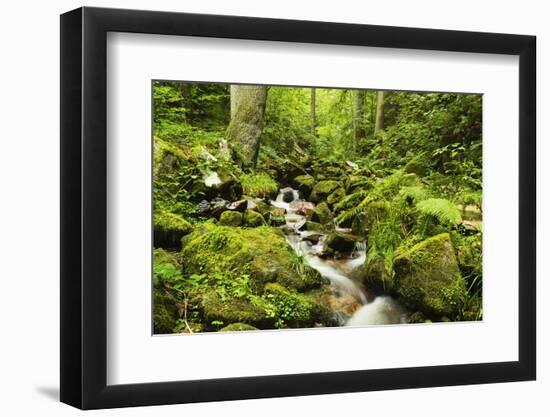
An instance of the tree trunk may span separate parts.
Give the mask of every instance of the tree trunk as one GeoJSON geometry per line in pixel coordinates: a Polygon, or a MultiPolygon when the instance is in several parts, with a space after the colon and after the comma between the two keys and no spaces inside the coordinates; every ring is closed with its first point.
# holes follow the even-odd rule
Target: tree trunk
{"type": "Polygon", "coordinates": [[[231,120],[226,133],[226,138],[234,152],[238,163],[243,167],[249,168],[255,167],[259,150],[264,118],[265,108],[267,96],[267,86],[245,86],[231,85],[231,103],[235,102],[231,120]]]}
{"type": "Polygon", "coordinates": [[[241,86],[235,85],[230,85],[230,115],[231,119],[234,117],[236,110],[238,98],[238,93],[241,86]]]}
{"type": "Polygon", "coordinates": [[[316,136],[316,90],[315,88],[311,88],[311,92],[310,111],[310,116],[311,132],[312,136],[316,136]]]}
{"type": "Polygon", "coordinates": [[[375,133],[384,128],[384,104],[385,92],[383,91],[378,91],[377,94],[376,118],[375,125],[374,133],[375,133]]]}
{"type": "Polygon", "coordinates": [[[354,150],[362,139],[366,138],[366,134],[364,126],[364,117],[365,95],[365,91],[359,90],[352,90],[353,112],[353,118],[354,140],[354,150]]]}

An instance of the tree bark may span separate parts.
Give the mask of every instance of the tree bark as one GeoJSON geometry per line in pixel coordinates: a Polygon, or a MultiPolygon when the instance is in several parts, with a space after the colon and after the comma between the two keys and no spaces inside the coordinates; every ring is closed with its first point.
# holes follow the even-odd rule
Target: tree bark
{"type": "Polygon", "coordinates": [[[310,116],[311,132],[312,136],[316,136],[316,90],[315,88],[311,88],[311,92],[310,111],[310,116]]]}
{"type": "Polygon", "coordinates": [[[385,92],[383,91],[378,91],[377,94],[376,118],[375,125],[374,133],[375,133],[384,128],[384,106],[385,92]]]}
{"type": "Polygon", "coordinates": [[[264,117],[267,94],[267,86],[245,86],[231,85],[231,103],[235,102],[231,120],[226,133],[226,138],[234,153],[237,161],[243,168],[251,168],[255,167],[259,150],[261,136],[263,128],[264,117]]]}
{"type": "Polygon", "coordinates": [[[238,98],[238,93],[241,86],[235,85],[230,85],[230,115],[231,119],[234,117],[236,110],[238,98]]]}
{"type": "Polygon", "coordinates": [[[365,133],[364,123],[365,91],[359,90],[352,90],[353,114],[353,118],[354,140],[354,149],[360,141],[366,137],[366,131],[365,133]]]}

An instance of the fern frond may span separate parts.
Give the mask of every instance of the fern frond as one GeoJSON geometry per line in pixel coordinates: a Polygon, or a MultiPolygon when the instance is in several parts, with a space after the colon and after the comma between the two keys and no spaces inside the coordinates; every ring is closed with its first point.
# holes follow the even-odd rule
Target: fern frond
{"type": "Polygon", "coordinates": [[[438,198],[430,198],[417,203],[416,206],[420,213],[435,217],[442,223],[459,224],[462,220],[459,209],[453,203],[446,199],[438,198]]]}
{"type": "Polygon", "coordinates": [[[356,192],[345,197],[336,204],[334,208],[336,212],[352,207],[356,205],[367,197],[368,191],[362,190],[357,192],[356,192]]]}
{"type": "Polygon", "coordinates": [[[429,191],[425,187],[421,186],[407,186],[402,188],[401,189],[398,195],[400,199],[404,200],[409,199],[416,203],[417,203],[428,198],[430,195],[429,191]]]}

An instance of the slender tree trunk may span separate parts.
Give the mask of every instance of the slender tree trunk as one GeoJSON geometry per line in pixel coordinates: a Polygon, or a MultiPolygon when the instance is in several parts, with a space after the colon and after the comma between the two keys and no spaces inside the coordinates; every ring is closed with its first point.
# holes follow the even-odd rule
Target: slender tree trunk
{"type": "Polygon", "coordinates": [[[237,162],[243,167],[251,168],[255,167],[259,150],[261,137],[263,126],[266,101],[267,97],[267,86],[243,86],[231,85],[231,102],[235,101],[232,117],[226,133],[226,138],[235,154],[237,162]]]}
{"type": "Polygon", "coordinates": [[[365,96],[365,91],[359,90],[353,90],[352,93],[353,120],[354,136],[354,150],[362,139],[366,138],[366,133],[364,127],[364,118],[365,96]]]}
{"type": "Polygon", "coordinates": [[[311,132],[312,136],[316,137],[316,90],[315,88],[311,88],[311,92],[310,111],[310,116],[311,132]]]}
{"type": "Polygon", "coordinates": [[[377,94],[376,118],[375,125],[374,133],[375,133],[384,128],[384,106],[385,92],[383,91],[378,91],[377,94]]]}

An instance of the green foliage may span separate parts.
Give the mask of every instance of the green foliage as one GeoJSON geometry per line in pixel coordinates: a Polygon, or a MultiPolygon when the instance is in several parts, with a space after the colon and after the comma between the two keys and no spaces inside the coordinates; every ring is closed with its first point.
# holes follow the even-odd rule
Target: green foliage
{"type": "Polygon", "coordinates": [[[258,173],[244,174],[239,178],[243,187],[243,191],[245,195],[252,197],[264,198],[276,196],[279,188],[277,182],[270,177],[267,173],[262,172],[258,173]]]}
{"type": "Polygon", "coordinates": [[[456,205],[448,200],[440,198],[432,198],[427,200],[419,201],[416,205],[417,209],[423,214],[432,216],[438,219],[442,223],[447,223],[456,225],[462,221],[460,213],[456,205]]]}

